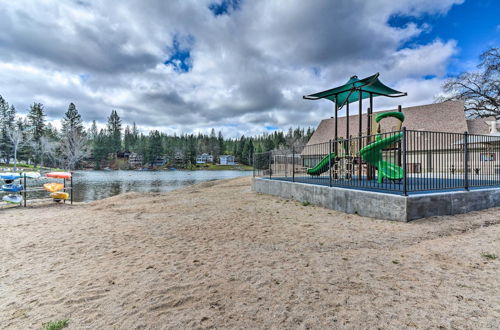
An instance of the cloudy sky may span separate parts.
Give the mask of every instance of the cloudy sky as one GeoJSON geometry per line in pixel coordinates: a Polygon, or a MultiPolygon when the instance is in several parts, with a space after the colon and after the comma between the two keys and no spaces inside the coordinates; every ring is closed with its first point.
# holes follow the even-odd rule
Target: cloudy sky
{"type": "Polygon", "coordinates": [[[394,100],[377,98],[374,105],[380,109],[401,103],[405,106],[431,103],[446,77],[475,67],[478,55],[486,48],[500,44],[499,5],[496,0],[307,0],[212,0],[46,1],[0,0],[0,94],[24,113],[32,102],[44,103],[49,120],[57,121],[73,101],[86,121],[104,122],[112,109],[116,109],[125,123],[136,122],[143,130],[158,129],[170,133],[209,131],[212,127],[223,132],[225,136],[251,135],[292,126],[316,126],[321,119],[331,116],[333,104],[327,100],[313,101],[302,100],[302,96],[342,84],[355,74],[362,78],[380,71],[382,81],[392,87],[408,93],[408,97],[394,100]]]}

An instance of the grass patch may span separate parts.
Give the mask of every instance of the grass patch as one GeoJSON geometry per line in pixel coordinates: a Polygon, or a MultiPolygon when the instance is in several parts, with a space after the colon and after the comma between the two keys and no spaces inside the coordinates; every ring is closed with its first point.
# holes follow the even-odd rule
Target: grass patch
{"type": "Polygon", "coordinates": [[[44,330],[59,330],[64,328],[68,326],[69,324],[69,320],[65,320],[51,321],[47,323],[43,324],[44,330]]]}
{"type": "Polygon", "coordinates": [[[308,202],[302,202],[302,206],[308,206],[311,204],[308,202]]]}
{"type": "Polygon", "coordinates": [[[498,256],[494,254],[485,252],[482,252],[481,255],[481,257],[486,258],[484,259],[494,260],[498,258],[498,256]]]}

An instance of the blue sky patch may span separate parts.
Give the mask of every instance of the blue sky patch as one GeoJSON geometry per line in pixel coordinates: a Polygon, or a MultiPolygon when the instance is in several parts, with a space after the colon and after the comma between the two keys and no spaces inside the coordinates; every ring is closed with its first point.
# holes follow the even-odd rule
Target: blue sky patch
{"type": "Polygon", "coordinates": [[[500,1],[494,0],[466,0],[463,4],[455,5],[445,14],[436,14],[432,15],[426,14],[418,17],[399,15],[394,15],[389,18],[388,25],[399,28],[403,28],[410,23],[414,23],[421,28],[425,23],[430,27],[419,35],[403,44],[402,48],[410,47],[415,44],[427,44],[437,39],[446,40],[456,39],[459,52],[455,57],[456,61],[451,62],[448,73],[452,75],[457,74],[465,70],[471,69],[466,65],[471,62],[477,62],[479,55],[487,49],[500,43],[500,21],[497,14],[500,13],[500,1]]]}
{"type": "MultiPolygon", "coordinates": [[[[166,65],[171,65],[177,73],[185,73],[190,71],[192,67],[191,52],[191,48],[183,45],[182,47],[179,39],[176,35],[174,38],[172,46],[169,49],[170,57],[163,63],[166,65]]],[[[192,37],[187,37],[187,44],[191,44],[194,41],[192,37]]]]}
{"type": "Polygon", "coordinates": [[[240,4],[241,0],[223,0],[219,2],[214,2],[210,4],[208,8],[211,10],[214,15],[214,16],[218,16],[223,15],[231,13],[229,12],[231,11],[239,9],[240,4]]]}
{"type": "Polygon", "coordinates": [[[279,127],[277,126],[267,125],[269,126],[265,126],[265,129],[269,131],[273,131],[279,129],[279,127]]]}

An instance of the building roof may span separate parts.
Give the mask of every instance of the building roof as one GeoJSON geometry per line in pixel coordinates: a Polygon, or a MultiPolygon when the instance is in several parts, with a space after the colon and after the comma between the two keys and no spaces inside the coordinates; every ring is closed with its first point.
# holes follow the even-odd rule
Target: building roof
{"type": "Polygon", "coordinates": [[[496,118],[493,116],[489,117],[479,118],[468,120],[467,119],[468,133],[473,134],[481,134],[486,135],[490,134],[490,125],[486,122],[492,121],[496,121],[496,118]]]}
{"type": "MultiPolygon", "coordinates": [[[[402,108],[405,118],[403,125],[410,130],[435,131],[445,132],[462,133],[466,131],[476,134],[488,134],[489,130],[486,124],[484,129],[479,121],[470,125],[474,132],[470,132],[464,113],[464,105],[463,101],[446,101],[448,102],[402,108]]],[[[307,144],[309,145],[327,142],[331,139],[334,139],[334,118],[322,120],[307,144]]],[[[399,123],[398,119],[392,118],[387,118],[381,122],[381,132],[387,132],[395,130],[399,123]]],[[[349,134],[354,137],[358,135],[358,127],[359,119],[358,115],[351,115],[349,118],[349,134]]],[[[338,117],[338,136],[346,138],[346,117],[338,117]]],[[[363,135],[367,135],[366,120],[366,114],[362,114],[362,129],[363,135]]],[[[376,113],[392,111],[397,111],[397,109],[391,109],[373,113],[375,118],[376,113]]],[[[351,113],[358,110],[352,109],[351,113]]]]}

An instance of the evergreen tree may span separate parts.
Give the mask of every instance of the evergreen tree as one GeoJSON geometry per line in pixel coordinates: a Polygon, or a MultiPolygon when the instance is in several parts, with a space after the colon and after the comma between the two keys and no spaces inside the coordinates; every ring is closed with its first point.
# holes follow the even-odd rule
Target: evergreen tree
{"type": "Polygon", "coordinates": [[[148,141],[147,146],[147,150],[145,162],[150,163],[154,162],[157,158],[162,156],[163,152],[162,143],[162,138],[160,132],[156,130],[154,130],[150,132],[148,141]]]}
{"type": "Polygon", "coordinates": [[[117,153],[121,150],[121,135],[122,125],[121,120],[116,110],[112,110],[111,114],[108,118],[108,123],[107,128],[110,135],[110,139],[111,151],[116,154],[117,153]]]}
{"type": "Polygon", "coordinates": [[[12,129],[15,125],[16,110],[12,104],[9,108],[8,102],[0,95],[0,151],[1,155],[6,163],[9,164],[12,156],[12,145],[10,140],[8,136],[8,131],[12,129]]]}
{"type": "Polygon", "coordinates": [[[131,151],[134,145],[134,137],[130,128],[128,124],[125,128],[124,133],[124,150],[127,151],[131,151]]]}
{"type": "Polygon", "coordinates": [[[95,136],[95,137],[92,141],[91,148],[92,146],[92,152],[95,163],[95,168],[100,170],[101,162],[106,159],[109,152],[109,137],[105,130],[101,129],[95,136]]]}
{"type": "Polygon", "coordinates": [[[73,132],[75,129],[78,134],[82,134],[83,132],[83,126],[81,116],[78,111],[74,103],[70,103],[68,109],[65,114],[62,120],[62,134],[66,136],[69,132],[73,132]]]}
{"type": "Polygon", "coordinates": [[[223,155],[225,153],[225,149],[224,138],[221,131],[219,131],[218,134],[218,141],[219,151],[219,155],[223,155]]]}
{"type": "Polygon", "coordinates": [[[35,168],[40,160],[42,150],[41,139],[45,132],[45,115],[43,105],[40,103],[35,103],[30,106],[30,110],[27,117],[30,128],[31,134],[31,139],[34,162],[35,168]]]}

